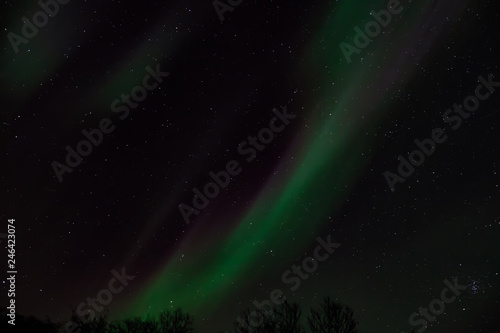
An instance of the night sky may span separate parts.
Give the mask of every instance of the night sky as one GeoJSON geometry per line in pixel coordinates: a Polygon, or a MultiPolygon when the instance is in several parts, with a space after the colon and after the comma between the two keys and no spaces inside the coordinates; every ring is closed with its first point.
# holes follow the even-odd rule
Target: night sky
{"type": "MultiPolygon", "coordinates": [[[[114,270],[135,276],[107,307],[110,317],[144,316],[179,307],[192,315],[200,333],[231,329],[236,318],[254,302],[268,299],[272,289],[281,289],[287,300],[301,304],[304,314],[326,296],[352,307],[362,332],[410,332],[409,315],[430,304],[455,277],[468,288],[439,315],[426,332],[500,332],[500,175],[498,173],[500,136],[498,132],[500,106],[500,8],[495,0],[401,0],[389,22],[365,46],[356,48],[357,27],[365,32],[365,25],[375,19],[371,11],[386,10],[396,0],[244,1],[219,15],[212,1],[72,1],[59,5],[59,11],[26,42],[12,43],[12,33],[22,38],[23,16],[31,20],[41,8],[36,1],[2,1],[0,59],[2,163],[0,208],[0,233],[7,233],[7,219],[16,219],[17,313],[55,321],[69,321],[72,308],[107,287],[114,270]],[[294,291],[281,275],[313,254],[318,237],[341,245],[294,291]],[[203,192],[211,174],[231,169],[234,174],[202,210],[193,205],[194,189],[203,192]],[[441,129],[440,142],[430,154],[414,154],[419,165],[400,181],[399,163],[411,166],[408,155],[419,148],[415,142],[429,140],[441,129]],[[461,105],[468,96],[486,96],[472,113],[453,104],[461,105]],[[87,156],[68,158],[68,150],[82,150],[87,156]],[[95,145],[82,143],[93,130],[95,145]],[[356,50],[345,56],[346,45],[356,50]]],[[[3,272],[0,305],[7,305],[6,239],[2,237],[3,272]]]]}

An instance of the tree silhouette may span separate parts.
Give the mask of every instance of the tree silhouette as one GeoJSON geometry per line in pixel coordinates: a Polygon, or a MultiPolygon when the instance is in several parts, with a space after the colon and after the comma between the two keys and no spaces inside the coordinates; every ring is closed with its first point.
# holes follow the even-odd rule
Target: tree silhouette
{"type": "Polygon", "coordinates": [[[248,320],[248,326],[246,327],[240,326],[240,323],[236,322],[235,324],[236,328],[233,332],[242,333],[266,333],[270,332],[277,333],[301,333],[305,332],[300,322],[301,310],[298,304],[289,304],[286,300],[283,304],[276,306],[271,309],[267,309],[261,313],[248,309],[244,310],[242,313],[243,320],[248,320]]]}
{"type": "Polygon", "coordinates": [[[65,324],[60,327],[59,332],[64,333],[71,333],[69,332],[82,333],[107,332],[108,327],[108,320],[107,311],[106,311],[98,316],[95,316],[91,318],[90,314],[86,314],[83,318],[76,314],[76,309],[72,306],[70,320],[72,324],[71,325],[65,324]]]}
{"type": "Polygon", "coordinates": [[[161,333],[189,333],[194,332],[192,319],[188,313],[184,314],[180,309],[176,309],[173,313],[166,311],[161,312],[159,316],[159,325],[161,333]]]}
{"type": "Polygon", "coordinates": [[[301,314],[302,312],[298,304],[289,304],[286,300],[284,303],[276,307],[271,315],[268,316],[264,322],[264,332],[291,333],[301,333],[305,332],[303,327],[300,321],[301,314]]]}
{"type": "Polygon", "coordinates": [[[311,309],[310,315],[307,319],[307,330],[303,325],[301,321],[301,310],[299,304],[291,304],[286,301],[282,304],[273,308],[273,310],[263,308],[262,313],[248,309],[242,312],[242,316],[248,325],[246,327],[237,321],[236,328],[233,332],[242,333],[303,333],[307,332],[316,333],[359,333],[356,320],[354,318],[352,309],[332,301],[330,297],[326,297],[320,305],[320,310],[311,309]]]}
{"type": "Polygon", "coordinates": [[[353,310],[349,307],[336,303],[329,298],[331,297],[326,297],[320,307],[319,311],[312,309],[310,315],[307,319],[311,333],[358,333],[357,323],[353,315],[353,310]]]}

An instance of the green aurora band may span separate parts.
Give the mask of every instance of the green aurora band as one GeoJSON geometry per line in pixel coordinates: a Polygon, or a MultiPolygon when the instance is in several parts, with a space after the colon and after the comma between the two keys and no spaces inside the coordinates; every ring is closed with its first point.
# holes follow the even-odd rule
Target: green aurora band
{"type": "MultiPolygon", "coordinates": [[[[410,38],[416,26],[432,18],[430,8],[433,2],[417,5],[413,2],[400,2],[404,9],[374,41],[359,54],[353,54],[353,63],[347,64],[339,47],[340,42],[352,42],[354,26],[362,27],[373,18],[367,14],[372,10],[386,9],[386,1],[345,1],[337,4],[335,10],[328,8],[320,31],[306,47],[304,57],[309,65],[307,69],[298,69],[311,85],[327,87],[309,98],[308,118],[314,120],[315,124],[304,130],[291,145],[287,156],[283,156],[281,160],[290,160],[294,155],[295,165],[285,172],[285,165],[278,166],[280,172],[265,184],[263,193],[232,230],[216,240],[205,239],[205,245],[209,242],[209,251],[201,247],[198,236],[205,228],[202,217],[197,220],[176,251],[143,289],[144,291],[121,312],[122,316],[152,314],[169,307],[180,307],[198,318],[210,316],[218,306],[233,297],[237,286],[249,286],[262,275],[276,270],[276,258],[266,258],[265,253],[269,248],[281,258],[292,260],[305,251],[324,226],[328,217],[338,209],[362,174],[380,142],[375,133],[387,118],[391,105],[389,96],[404,86],[418,66],[406,53],[415,52],[420,60],[430,55],[419,48],[418,41],[410,38]],[[332,184],[326,191],[324,184],[332,184]],[[185,257],[182,261],[178,260],[182,253],[185,257]]],[[[289,107],[288,112],[299,114],[295,121],[304,121],[305,115],[289,107]]],[[[432,45],[442,30],[427,38],[428,46],[432,45]]],[[[463,8],[458,4],[454,14],[458,15],[463,8]]]]}

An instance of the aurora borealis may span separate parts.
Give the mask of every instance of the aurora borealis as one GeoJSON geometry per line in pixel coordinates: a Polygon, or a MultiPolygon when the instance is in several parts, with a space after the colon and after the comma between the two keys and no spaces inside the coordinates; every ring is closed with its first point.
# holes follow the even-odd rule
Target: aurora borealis
{"type": "Polygon", "coordinates": [[[427,138],[434,128],[445,128],[442,113],[474,92],[479,77],[491,74],[500,82],[498,25],[499,11],[493,1],[367,1],[281,2],[243,1],[221,18],[210,1],[80,2],[73,0],[65,4],[16,54],[6,34],[21,34],[22,16],[30,17],[41,8],[33,1],[4,3],[1,84],[4,98],[1,131],[3,137],[2,220],[16,218],[18,246],[18,313],[61,321],[69,320],[71,309],[106,286],[115,269],[135,276],[107,307],[111,318],[142,317],[178,307],[192,315],[199,332],[216,332],[230,329],[241,312],[279,288],[288,300],[310,308],[326,295],[353,308],[362,332],[410,332],[409,316],[441,293],[443,280],[457,278],[469,288],[426,329],[430,332],[485,332],[496,328],[500,297],[498,237],[499,232],[498,121],[499,92],[493,93],[457,131],[445,130],[449,138],[393,194],[382,174],[397,167],[398,157],[415,149],[414,140],[427,138]],[[98,129],[103,118],[115,125],[72,172],[64,173],[60,182],[51,163],[65,163],[67,145],[76,149],[84,130],[98,129]],[[188,224],[179,209],[179,204],[193,205],[193,188],[201,189],[214,178],[209,175],[226,169],[233,160],[241,169],[188,224]],[[294,290],[282,280],[282,274],[314,253],[319,237],[342,245],[294,290]],[[132,94],[156,65],[169,74],[122,118],[113,110],[112,102],[132,94]],[[270,128],[277,111],[285,109],[294,117],[248,161],[239,144],[259,137],[263,128],[270,128]],[[389,2],[401,9],[361,48],[355,37],[382,10],[390,10],[389,2]],[[340,45],[357,47],[348,61],[340,45]]]}

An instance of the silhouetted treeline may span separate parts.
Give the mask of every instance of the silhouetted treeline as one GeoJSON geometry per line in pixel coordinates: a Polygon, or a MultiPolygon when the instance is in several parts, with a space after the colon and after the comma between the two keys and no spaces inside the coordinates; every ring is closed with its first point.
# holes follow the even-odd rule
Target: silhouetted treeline
{"type": "MultiPolygon", "coordinates": [[[[7,323],[7,320],[3,320],[0,332],[16,332],[57,333],[190,333],[195,332],[193,328],[193,321],[190,315],[178,309],[173,311],[161,311],[157,317],[138,318],[138,317],[116,321],[109,321],[106,314],[93,318],[82,318],[76,315],[74,310],[68,322],[60,323],[53,323],[48,319],[44,322],[32,317],[23,317],[22,315],[16,314],[15,326],[7,323]]],[[[6,307],[0,309],[4,318],[6,318],[6,307]]]]}
{"type": "Polygon", "coordinates": [[[248,310],[244,311],[235,324],[235,328],[230,332],[245,333],[346,333],[361,333],[357,328],[358,324],[354,317],[353,311],[349,306],[344,306],[331,300],[331,298],[325,297],[318,309],[312,308],[304,321],[302,318],[302,310],[298,304],[290,304],[286,301],[279,305],[273,307],[272,310],[268,307],[264,308],[259,312],[248,310]]]}
{"type": "MultiPolygon", "coordinates": [[[[339,304],[326,297],[317,308],[312,308],[307,315],[303,317],[301,307],[297,304],[290,304],[286,301],[280,305],[262,307],[259,311],[254,308],[243,311],[231,332],[246,333],[359,333],[358,324],[354,317],[353,311],[350,307],[339,304]]],[[[162,311],[155,317],[141,318],[137,317],[116,321],[109,321],[106,314],[93,318],[82,318],[77,316],[73,310],[68,322],[60,323],[51,322],[48,318],[42,321],[31,316],[27,317],[17,314],[14,327],[3,320],[0,326],[2,332],[13,332],[64,333],[195,333],[192,316],[178,309],[170,311],[162,311]]],[[[0,311],[6,320],[7,309],[3,306],[0,311]]],[[[201,328],[201,332],[208,331],[201,328]]]]}

